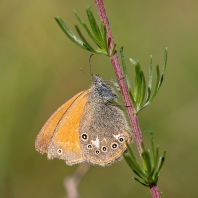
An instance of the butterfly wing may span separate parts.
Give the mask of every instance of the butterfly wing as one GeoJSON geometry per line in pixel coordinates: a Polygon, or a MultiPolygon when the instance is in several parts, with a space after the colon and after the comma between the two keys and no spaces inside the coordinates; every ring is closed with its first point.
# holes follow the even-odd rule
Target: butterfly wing
{"type": "Polygon", "coordinates": [[[49,119],[41,130],[37,137],[35,145],[37,150],[42,153],[47,153],[49,159],[57,158],[65,160],[68,165],[70,165],[81,162],[85,160],[80,146],[79,133],[79,125],[80,121],[86,102],[86,98],[87,90],[76,95],[60,107],[49,119]]]}
{"type": "Polygon", "coordinates": [[[130,144],[132,140],[131,134],[129,131],[125,116],[121,110],[117,107],[110,104],[111,103],[105,104],[100,102],[98,103],[88,102],[85,107],[80,124],[80,137],[81,145],[84,155],[89,162],[103,166],[113,163],[117,159],[118,159],[127,148],[126,141],[130,144]]]}

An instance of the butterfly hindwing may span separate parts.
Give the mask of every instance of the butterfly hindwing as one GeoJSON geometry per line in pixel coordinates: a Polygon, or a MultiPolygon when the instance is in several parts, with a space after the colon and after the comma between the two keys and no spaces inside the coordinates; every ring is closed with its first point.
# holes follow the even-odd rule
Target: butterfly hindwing
{"type": "Polygon", "coordinates": [[[84,154],[87,160],[92,163],[104,166],[113,162],[120,157],[127,147],[125,141],[131,144],[131,133],[129,132],[125,117],[121,110],[117,107],[110,104],[110,103],[106,104],[102,103],[98,103],[92,104],[92,102],[88,102],[85,107],[82,117],[80,125],[80,136],[81,146],[84,154]]]}

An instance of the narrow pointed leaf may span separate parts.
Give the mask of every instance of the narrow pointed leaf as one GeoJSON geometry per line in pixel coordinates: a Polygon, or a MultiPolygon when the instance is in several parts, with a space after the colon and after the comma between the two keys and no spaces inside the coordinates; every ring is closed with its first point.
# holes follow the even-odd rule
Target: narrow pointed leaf
{"type": "Polygon", "coordinates": [[[83,22],[82,21],[76,11],[74,9],[74,13],[78,20],[85,30],[90,37],[94,42],[95,43],[98,45],[97,42],[97,40],[91,32],[85,23],[83,22]]]}
{"type": "Polygon", "coordinates": [[[137,114],[137,105],[135,101],[133,91],[129,89],[128,92],[129,90],[129,94],[131,99],[134,106],[134,108],[135,112],[132,113],[137,114]]]}
{"type": "Polygon", "coordinates": [[[114,45],[110,55],[111,57],[114,56],[116,49],[117,43],[114,43],[114,45]]]}
{"type": "Polygon", "coordinates": [[[87,46],[88,46],[91,52],[96,53],[97,53],[90,45],[84,37],[81,32],[79,28],[77,27],[79,26],[75,26],[77,32],[79,36],[86,45],[87,46]]]}
{"type": "Polygon", "coordinates": [[[148,175],[149,178],[151,175],[151,160],[149,156],[148,151],[144,152],[143,151],[142,156],[143,158],[145,163],[148,175]]]}
{"type": "Polygon", "coordinates": [[[167,47],[164,52],[164,65],[162,70],[162,74],[161,75],[158,87],[160,87],[158,89],[161,87],[164,77],[166,69],[167,63],[167,47]]]}
{"type": "Polygon", "coordinates": [[[152,154],[155,160],[155,151],[154,140],[153,131],[152,130],[148,130],[144,132],[148,133],[150,136],[150,141],[152,150],[152,154]]]}
{"type": "Polygon", "coordinates": [[[158,84],[159,86],[160,76],[159,65],[157,65],[156,68],[156,72],[157,76],[155,89],[153,94],[150,99],[150,102],[153,100],[159,89],[157,88],[159,88],[158,84]]]}
{"type": "Polygon", "coordinates": [[[130,146],[126,141],[127,148],[131,157],[133,160],[134,161],[136,161],[136,159],[131,147],[130,146]]]}
{"type": "Polygon", "coordinates": [[[106,27],[103,23],[103,21],[101,26],[102,28],[101,27],[103,34],[102,33],[102,38],[104,45],[103,43],[104,49],[106,52],[108,56],[109,54],[109,49],[107,41],[107,36],[106,38],[107,32],[106,27]]]}
{"type": "Polygon", "coordinates": [[[114,100],[109,99],[108,101],[113,105],[116,106],[123,111],[125,110],[125,108],[117,102],[114,100]]]}
{"type": "Polygon", "coordinates": [[[86,50],[91,51],[87,45],[78,38],[76,36],[68,27],[64,22],[58,15],[56,18],[55,16],[55,19],[58,24],[69,39],[82,48],[86,50]]]}
{"type": "Polygon", "coordinates": [[[143,177],[144,177],[148,176],[146,174],[142,169],[139,164],[138,164],[134,154],[131,148],[128,144],[129,143],[126,143],[127,145],[128,150],[132,161],[133,161],[135,166],[136,166],[136,168],[141,175],[143,175],[143,177]]]}
{"type": "Polygon", "coordinates": [[[125,154],[123,155],[125,160],[129,166],[133,171],[133,172],[141,178],[146,181],[146,176],[142,171],[137,165],[138,164],[134,162],[136,161],[131,160],[133,159],[129,157],[131,156],[129,156],[125,154]]]}
{"type": "Polygon", "coordinates": [[[156,168],[156,172],[154,176],[155,179],[158,179],[159,173],[164,163],[166,154],[166,150],[165,152],[164,150],[163,155],[164,156],[160,157],[157,169],[156,168]]]}
{"type": "Polygon", "coordinates": [[[163,192],[160,193],[161,197],[162,198],[164,198],[164,196],[163,192]]]}
{"type": "Polygon", "coordinates": [[[138,109],[138,105],[139,105],[137,101],[137,97],[138,87],[138,80],[139,78],[137,76],[138,68],[137,70],[138,66],[138,62],[135,61],[131,58],[129,58],[130,61],[135,67],[136,74],[135,79],[135,87],[133,92],[132,93],[134,104],[135,110],[136,108],[136,114],[138,112],[137,109],[138,109]]]}
{"type": "Polygon", "coordinates": [[[113,84],[117,90],[119,92],[120,92],[120,88],[117,82],[113,79],[111,80],[113,84]]]}
{"type": "Polygon", "coordinates": [[[143,182],[142,182],[137,178],[133,177],[133,179],[144,186],[148,187],[149,185],[143,182]]]}
{"type": "Polygon", "coordinates": [[[155,167],[154,165],[154,171],[156,171],[158,161],[159,155],[159,146],[157,146],[156,149],[154,159],[154,163],[155,167]]]}
{"type": "Polygon", "coordinates": [[[136,103],[138,104],[138,108],[139,107],[141,96],[142,82],[141,74],[141,70],[139,62],[137,62],[137,64],[135,66],[136,75],[135,80],[136,94],[136,103]]]}
{"type": "Polygon", "coordinates": [[[149,67],[149,73],[148,88],[147,97],[146,102],[149,101],[151,93],[152,87],[153,72],[152,69],[152,56],[150,56],[149,67]]]}
{"type": "Polygon", "coordinates": [[[142,175],[141,174],[141,173],[136,170],[133,170],[134,173],[139,177],[146,183],[147,183],[147,178],[142,175]]]}
{"type": "Polygon", "coordinates": [[[154,159],[152,155],[151,156],[151,152],[148,148],[148,153],[149,157],[151,164],[150,162],[151,166],[151,176],[153,171],[154,165],[154,159]]]}
{"type": "Polygon", "coordinates": [[[130,62],[134,65],[138,63],[137,62],[131,58],[129,58],[130,62]]]}
{"type": "Polygon", "coordinates": [[[140,101],[140,107],[142,107],[144,102],[146,91],[146,82],[145,77],[143,72],[141,71],[142,86],[142,89],[140,101]]]}
{"type": "Polygon", "coordinates": [[[131,91],[131,87],[128,75],[126,65],[124,54],[124,49],[123,45],[120,49],[121,59],[121,63],[123,64],[121,64],[124,76],[127,86],[128,90],[130,89],[131,91]]]}
{"type": "Polygon", "coordinates": [[[104,26],[107,27],[105,26],[103,21],[101,21],[100,26],[101,35],[104,35],[104,26]]]}
{"type": "Polygon", "coordinates": [[[148,86],[147,95],[145,103],[142,107],[141,109],[142,109],[149,105],[150,101],[149,103],[151,96],[152,82],[153,77],[152,64],[152,55],[150,56],[149,67],[149,75],[148,86]]]}
{"type": "Polygon", "coordinates": [[[91,27],[94,35],[95,35],[95,39],[96,38],[98,43],[101,47],[102,48],[103,48],[102,43],[102,36],[99,28],[97,24],[93,14],[89,5],[86,11],[87,11],[87,14],[89,21],[91,27]]]}

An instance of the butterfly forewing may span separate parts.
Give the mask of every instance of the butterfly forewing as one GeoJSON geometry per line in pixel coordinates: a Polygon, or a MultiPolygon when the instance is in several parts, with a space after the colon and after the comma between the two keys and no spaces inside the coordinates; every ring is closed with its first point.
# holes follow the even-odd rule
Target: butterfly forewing
{"type": "Polygon", "coordinates": [[[63,159],[67,162],[68,161],[71,163],[76,163],[75,159],[77,155],[78,161],[82,161],[84,159],[82,153],[80,146],[79,136],[78,132],[80,119],[86,102],[86,97],[87,91],[79,93],[72,98],[60,107],[49,119],[41,130],[37,137],[35,145],[36,145],[36,149],[42,153],[48,153],[48,158],[58,158],[63,159]]]}

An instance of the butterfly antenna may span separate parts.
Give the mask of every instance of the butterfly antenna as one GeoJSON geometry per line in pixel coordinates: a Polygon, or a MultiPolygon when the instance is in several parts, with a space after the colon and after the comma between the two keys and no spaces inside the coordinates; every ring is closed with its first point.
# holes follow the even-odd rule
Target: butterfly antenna
{"type": "Polygon", "coordinates": [[[89,63],[91,78],[93,76],[91,63],[91,59],[94,54],[91,54],[89,59],[89,63]]]}
{"type": "Polygon", "coordinates": [[[90,75],[86,75],[88,74],[82,69],[84,68],[80,68],[80,71],[87,77],[91,80],[93,80],[88,76],[90,75]]]}

